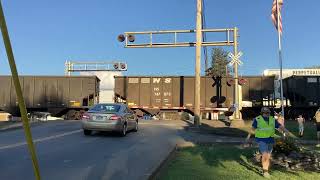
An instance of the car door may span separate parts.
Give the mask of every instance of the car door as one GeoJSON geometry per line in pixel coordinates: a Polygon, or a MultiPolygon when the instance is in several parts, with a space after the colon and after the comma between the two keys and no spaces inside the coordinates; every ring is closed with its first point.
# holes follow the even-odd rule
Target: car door
{"type": "Polygon", "coordinates": [[[132,123],[132,128],[135,129],[136,127],[137,120],[136,115],[137,114],[133,113],[135,112],[130,109],[128,109],[130,114],[130,119],[132,123]]]}
{"type": "Polygon", "coordinates": [[[128,127],[126,128],[130,129],[131,127],[131,125],[129,119],[130,119],[126,106],[123,106],[122,115],[127,123],[127,125],[128,127]]]}
{"type": "Polygon", "coordinates": [[[135,126],[135,121],[134,114],[132,114],[131,110],[127,107],[125,108],[127,123],[128,123],[128,127],[131,129],[133,129],[135,126]]]}

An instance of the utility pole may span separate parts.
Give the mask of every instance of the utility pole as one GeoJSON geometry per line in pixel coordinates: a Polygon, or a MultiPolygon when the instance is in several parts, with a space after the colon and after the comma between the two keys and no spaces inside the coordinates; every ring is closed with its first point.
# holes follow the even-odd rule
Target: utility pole
{"type": "Polygon", "coordinates": [[[195,86],[194,105],[194,122],[196,126],[199,126],[201,122],[200,109],[200,90],[201,74],[200,76],[201,68],[201,56],[202,36],[202,0],[197,0],[197,6],[196,25],[196,52],[195,79],[195,86]]]}

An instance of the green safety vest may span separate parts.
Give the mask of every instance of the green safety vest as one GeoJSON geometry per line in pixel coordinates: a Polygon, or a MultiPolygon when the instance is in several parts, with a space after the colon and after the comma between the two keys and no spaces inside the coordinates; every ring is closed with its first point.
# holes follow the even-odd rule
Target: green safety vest
{"type": "Polygon", "coordinates": [[[275,131],[275,119],[271,116],[269,116],[269,124],[267,124],[267,123],[261,115],[256,118],[257,124],[257,129],[255,131],[255,137],[258,138],[265,138],[274,137],[275,131]]]}

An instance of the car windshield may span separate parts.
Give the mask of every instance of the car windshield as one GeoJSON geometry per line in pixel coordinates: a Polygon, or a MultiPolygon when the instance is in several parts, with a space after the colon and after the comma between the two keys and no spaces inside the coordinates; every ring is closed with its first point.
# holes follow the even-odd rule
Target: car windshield
{"type": "Polygon", "coordinates": [[[106,104],[97,104],[99,105],[95,105],[91,110],[90,108],[89,112],[103,112],[112,113],[119,112],[121,106],[120,105],[106,104]]]}

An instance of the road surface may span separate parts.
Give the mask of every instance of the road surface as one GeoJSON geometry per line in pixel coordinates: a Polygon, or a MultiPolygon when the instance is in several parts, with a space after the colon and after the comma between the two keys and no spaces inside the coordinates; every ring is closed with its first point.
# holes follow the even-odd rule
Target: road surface
{"type": "MultiPolygon", "coordinates": [[[[182,131],[180,125],[146,121],[141,121],[140,129],[137,133],[133,132],[124,137],[119,137],[115,134],[105,133],[99,133],[88,137],[83,135],[79,121],[58,121],[32,127],[32,132],[36,147],[42,179],[47,180],[78,180],[123,179],[128,179],[132,180],[137,179],[147,179],[153,171],[175,146],[179,138],[178,134],[182,131]]],[[[34,179],[33,171],[31,161],[25,141],[24,133],[22,129],[0,132],[0,179],[21,180],[25,180],[34,179]]]]}

